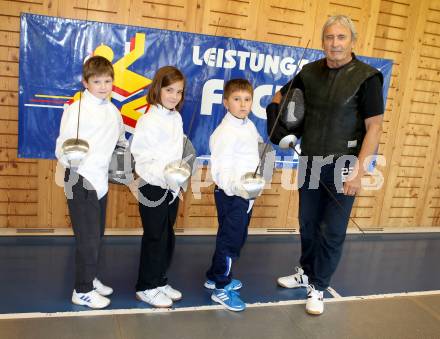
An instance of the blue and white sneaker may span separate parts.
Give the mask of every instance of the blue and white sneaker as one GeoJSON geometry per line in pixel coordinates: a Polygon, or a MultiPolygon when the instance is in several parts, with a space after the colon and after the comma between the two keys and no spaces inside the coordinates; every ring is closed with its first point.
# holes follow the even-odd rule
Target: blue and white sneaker
{"type": "Polygon", "coordinates": [[[89,307],[93,309],[99,309],[107,307],[110,303],[110,299],[107,298],[101,295],[97,292],[93,290],[87,293],[80,293],[75,291],[77,290],[74,290],[72,296],[72,303],[89,307]]]}
{"type": "MultiPolygon", "coordinates": [[[[228,284],[231,285],[231,290],[238,290],[242,288],[242,286],[243,286],[241,281],[237,279],[232,279],[230,283],[228,284]]],[[[215,282],[211,280],[207,279],[204,284],[204,287],[208,289],[214,290],[215,288],[215,282]]]]}
{"type": "Polygon", "coordinates": [[[238,312],[245,310],[246,304],[241,300],[239,296],[239,292],[232,290],[230,284],[228,284],[222,289],[215,289],[212,294],[211,297],[212,300],[223,305],[229,310],[238,312]]]}

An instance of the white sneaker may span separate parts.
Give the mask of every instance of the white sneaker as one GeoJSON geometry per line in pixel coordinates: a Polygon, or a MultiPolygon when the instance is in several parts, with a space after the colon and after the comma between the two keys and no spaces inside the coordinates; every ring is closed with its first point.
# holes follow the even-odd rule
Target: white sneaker
{"type": "Polygon", "coordinates": [[[323,313],[324,309],[323,295],[323,291],[316,290],[313,285],[309,285],[308,287],[307,285],[307,299],[308,297],[306,304],[306,312],[313,315],[319,315],[323,313]]]}
{"type": "Polygon", "coordinates": [[[110,299],[107,298],[101,295],[94,290],[91,291],[87,293],[78,293],[74,289],[72,296],[72,303],[89,307],[93,309],[99,309],[107,307],[110,303],[110,299]]]}
{"type": "Polygon", "coordinates": [[[167,296],[173,301],[177,301],[181,299],[182,299],[182,293],[179,291],[173,288],[169,285],[167,285],[163,286],[157,287],[157,289],[167,296]]]}
{"type": "Polygon", "coordinates": [[[157,288],[153,288],[155,289],[149,289],[142,291],[140,291],[136,292],[136,298],[141,301],[145,302],[155,307],[160,308],[167,308],[172,306],[173,302],[171,299],[157,288]]]}
{"type": "Polygon", "coordinates": [[[277,283],[281,286],[287,288],[292,288],[307,287],[308,285],[308,276],[304,274],[304,270],[300,267],[295,267],[296,273],[292,275],[281,277],[277,279],[277,283]]]}
{"type": "Polygon", "coordinates": [[[94,290],[102,296],[108,296],[112,294],[113,293],[113,289],[110,287],[103,284],[99,279],[95,278],[93,281],[93,286],[94,290]]]}

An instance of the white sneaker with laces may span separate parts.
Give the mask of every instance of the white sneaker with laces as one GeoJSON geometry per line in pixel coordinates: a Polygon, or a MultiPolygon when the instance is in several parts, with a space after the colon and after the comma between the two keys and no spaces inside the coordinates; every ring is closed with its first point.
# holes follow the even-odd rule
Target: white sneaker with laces
{"type": "Polygon", "coordinates": [[[323,313],[324,309],[323,295],[323,291],[316,290],[313,285],[309,285],[308,287],[307,285],[307,299],[308,297],[306,304],[306,312],[313,315],[319,315],[323,313]]]}
{"type": "Polygon", "coordinates": [[[113,289],[110,287],[105,285],[97,278],[96,277],[93,281],[93,286],[94,290],[102,296],[108,296],[112,294],[113,293],[113,289]]]}
{"type": "Polygon", "coordinates": [[[277,279],[277,283],[281,286],[287,288],[292,288],[307,287],[308,285],[308,276],[306,275],[301,267],[295,267],[296,273],[292,275],[281,277],[277,279]]]}
{"type": "Polygon", "coordinates": [[[173,301],[177,301],[181,299],[182,299],[182,293],[179,291],[173,288],[169,285],[165,285],[163,286],[157,287],[157,289],[167,296],[173,301]]]}
{"type": "Polygon", "coordinates": [[[101,309],[107,307],[110,303],[110,299],[107,298],[101,295],[97,292],[93,290],[87,293],[78,293],[74,289],[72,296],[72,303],[77,304],[75,305],[80,305],[89,307],[93,309],[101,309]]]}
{"type": "Polygon", "coordinates": [[[167,308],[172,306],[173,302],[171,299],[157,288],[153,288],[155,289],[149,289],[142,291],[140,291],[136,292],[136,298],[141,301],[145,302],[155,307],[160,308],[167,308]]]}

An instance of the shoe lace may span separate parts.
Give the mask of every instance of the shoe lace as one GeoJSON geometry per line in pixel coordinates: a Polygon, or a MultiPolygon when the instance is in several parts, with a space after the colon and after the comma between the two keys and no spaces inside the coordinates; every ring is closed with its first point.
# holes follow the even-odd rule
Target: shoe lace
{"type": "Polygon", "coordinates": [[[226,291],[232,295],[232,294],[236,295],[240,295],[240,291],[239,293],[238,291],[233,289],[232,286],[233,288],[232,284],[226,285],[229,287],[224,289],[226,290],[226,291]]]}
{"type": "Polygon", "coordinates": [[[229,293],[232,297],[238,297],[240,296],[240,292],[235,290],[230,290],[229,293]]]}
{"type": "Polygon", "coordinates": [[[321,291],[317,290],[314,286],[313,284],[309,284],[308,287],[308,297],[311,298],[314,296],[320,300],[322,300],[323,296],[322,297],[321,291]]]}
{"type": "Polygon", "coordinates": [[[240,296],[240,292],[238,290],[234,290],[231,288],[227,288],[229,289],[225,289],[226,293],[232,298],[234,297],[238,297],[240,296]]]}
{"type": "Polygon", "coordinates": [[[307,293],[309,298],[313,297],[315,294],[316,296],[318,291],[317,291],[313,284],[309,284],[308,287],[308,293],[307,293]]]}
{"type": "Polygon", "coordinates": [[[166,285],[161,287],[162,291],[166,292],[170,292],[171,288],[171,287],[170,285],[166,285]]]}

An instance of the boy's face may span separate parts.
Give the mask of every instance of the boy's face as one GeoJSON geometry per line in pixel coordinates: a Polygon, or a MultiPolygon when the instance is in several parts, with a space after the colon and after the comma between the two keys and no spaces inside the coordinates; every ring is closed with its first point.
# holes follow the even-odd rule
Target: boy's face
{"type": "Polygon", "coordinates": [[[227,99],[223,99],[223,103],[226,108],[231,114],[237,118],[241,119],[245,119],[249,114],[251,110],[252,104],[252,96],[250,92],[241,90],[239,90],[231,93],[227,99]]]}
{"type": "Polygon", "coordinates": [[[87,81],[83,80],[83,85],[91,94],[100,99],[107,99],[111,95],[113,83],[113,78],[109,75],[100,75],[96,76],[91,76],[87,81]]]}

